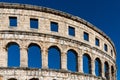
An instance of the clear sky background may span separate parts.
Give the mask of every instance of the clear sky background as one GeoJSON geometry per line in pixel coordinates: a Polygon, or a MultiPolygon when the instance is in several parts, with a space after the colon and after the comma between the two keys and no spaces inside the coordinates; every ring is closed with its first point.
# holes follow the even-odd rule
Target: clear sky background
{"type": "Polygon", "coordinates": [[[66,12],[76,16],[78,16],[86,20],[96,26],[104,32],[111,38],[114,43],[116,47],[117,53],[117,65],[118,71],[117,76],[117,80],[120,80],[120,57],[119,59],[120,55],[120,0],[0,0],[2,2],[20,3],[26,4],[30,4],[34,5],[43,6],[55,9],[60,10],[64,12],[66,12]]]}

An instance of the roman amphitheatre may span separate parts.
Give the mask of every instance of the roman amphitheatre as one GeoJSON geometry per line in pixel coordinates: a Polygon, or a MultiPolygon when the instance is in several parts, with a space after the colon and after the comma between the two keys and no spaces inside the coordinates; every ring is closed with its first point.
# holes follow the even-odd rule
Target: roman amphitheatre
{"type": "Polygon", "coordinates": [[[116,50],[114,44],[111,40],[106,34],[90,23],[85,20],[67,13],[49,8],[24,4],[6,3],[0,3],[0,80],[116,80],[116,50]],[[37,50],[32,53],[34,57],[38,57],[36,56],[39,55],[39,62],[37,65],[40,67],[31,67],[29,63],[31,59],[30,60],[29,53],[31,48],[32,50],[32,47],[37,47],[39,51],[38,50],[39,54],[34,55],[37,51],[37,50]],[[16,49],[12,52],[20,56],[13,55],[12,56],[10,51],[13,47],[16,49]],[[10,63],[15,61],[18,63],[10,63]],[[56,53],[51,51],[56,50],[56,53]],[[17,48],[18,51],[16,51],[17,48]]]}

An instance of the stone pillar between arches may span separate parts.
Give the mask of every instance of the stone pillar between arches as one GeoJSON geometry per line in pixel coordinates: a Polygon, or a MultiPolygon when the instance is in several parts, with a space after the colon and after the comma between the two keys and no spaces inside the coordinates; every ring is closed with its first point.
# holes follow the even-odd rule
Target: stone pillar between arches
{"type": "Polygon", "coordinates": [[[83,73],[83,60],[82,55],[81,53],[78,57],[78,72],[83,73]]]}
{"type": "Polygon", "coordinates": [[[41,50],[42,54],[41,52],[42,58],[42,69],[48,69],[48,50],[45,49],[47,48],[44,48],[41,50]]]}
{"type": "Polygon", "coordinates": [[[94,75],[95,75],[95,62],[93,58],[91,58],[91,74],[94,75]]]}
{"type": "Polygon", "coordinates": [[[111,65],[109,65],[109,80],[112,80],[112,75],[111,72],[112,74],[111,69],[111,65]]]}
{"type": "Polygon", "coordinates": [[[62,52],[61,55],[61,69],[63,70],[67,70],[67,56],[65,52],[62,52]]]}
{"type": "Polygon", "coordinates": [[[28,57],[27,48],[22,47],[20,50],[20,67],[28,67],[28,57]]]}
{"type": "Polygon", "coordinates": [[[117,71],[115,66],[114,75],[114,80],[118,80],[116,79],[116,75],[117,71]]]}
{"type": "Polygon", "coordinates": [[[8,58],[7,55],[7,48],[2,46],[0,48],[0,67],[7,67],[8,58]]]}
{"type": "Polygon", "coordinates": [[[102,60],[101,65],[101,74],[103,78],[105,78],[105,74],[104,67],[104,62],[102,60]]]}

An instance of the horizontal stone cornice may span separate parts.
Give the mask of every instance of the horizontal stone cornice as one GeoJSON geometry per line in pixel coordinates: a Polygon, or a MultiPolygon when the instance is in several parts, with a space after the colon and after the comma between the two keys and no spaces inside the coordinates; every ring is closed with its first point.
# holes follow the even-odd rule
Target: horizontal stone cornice
{"type": "MultiPolygon", "coordinates": [[[[35,72],[36,71],[40,73],[41,73],[43,74],[39,74],[36,76],[40,75],[44,75],[43,76],[47,73],[50,75],[55,74],[55,73],[58,74],[65,74],[67,75],[63,77],[69,77],[67,76],[71,75],[69,76],[74,75],[80,76],[78,75],[84,76],[88,77],[86,76],[91,77],[93,77],[97,79],[99,79],[106,80],[106,79],[102,77],[98,77],[91,74],[86,74],[78,72],[74,72],[68,71],[64,70],[66,71],[60,70],[46,69],[42,69],[28,68],[19,68],[13,67],[15,68],[10,68],[6,67],[8,68],[4,67],[0,67],[0,72],[5,73],[6,72],[13,71],[21,71],[21,70],[25,72],[24,75],[26,73],[27,75],[28,71],[32,73],[35,72]],[[53,72],[52,73],[52,74],[49,73],[53,72]],[[32,72],[32,71],[33,71],[34,72],[32,72]],[[44,74],[44,72],[45,72],[45,73],[44,74]],[[56,72],[57,72],[58,73],[56,73],[56,72]]],[[[32,74],[29,75],[34,76],[32,74]]],[[[17,72],[13,73],[15,74],[17,72]]],[[[22,74],[22,73],[21,72],[21,74],[22,74]]],[[[35,77],[35,74],[34,75],[35,77]]]]}

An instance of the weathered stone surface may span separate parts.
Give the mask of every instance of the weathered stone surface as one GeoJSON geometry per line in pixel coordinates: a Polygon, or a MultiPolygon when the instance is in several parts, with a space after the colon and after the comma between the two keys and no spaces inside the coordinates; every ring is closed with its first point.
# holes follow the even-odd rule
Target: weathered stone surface
{"type": "Polygon", "coordinates": [[[0,3],[0,80],[6,80],[11,78],[15,78],[18,80],[28,80],[32,78],[39,78],[39,80],[55,80],[53,79],[60,80],[106,80],[104,74],[104,63],[106,60],[109,64],[110,80],[116,80],[116,53],[115,48],[113,43],[108,36],[94,26],[88,22],[82,19],[63,12],[47,8],[34,6],[18,4],[0,3]],[[28,69],[28,58],[27,51],[28,47],[31,43],[35,43],[35,44],[39,45],[42,51],[42,69],[28,69]],[[20,68],[8,68],[7,64],[8,60],[7,53],[7,45],[12,42],[13,42],[17,43],[20,47],[20,68]],[[53,45],[58,47],[60,49],[61,55],[61,70],[52,70],[48,69],[48,48],[53,45]],[[75,50],[78,55],[78,72],[74,73],[67,70],[67,58],[66,54],[69,49],[75,50]],[[88,54],[91,58],[91,72],[92,74],[87,75],[83,73],[83,70],[82,57],[84,53],[88,54]],[[101,64],[102,70],[101,72],[102,76],[100,77],[96,77],[95,74],[95,69],[94,62],[97,57],[101,60],[101,64]],[[39,25],[38,29],[31,29],[30,26],[30,18],[33,18],[38,19],[39,25]],[[58,32],[54,32],[50,31],[50,21],[57,22],[59,26],[59,28],[58,32]],[[13,16],[11,17],[17,17],[17,27],[13,27],[9,26],[9,17],[13,16]],[[71,26],[75,28],[75,36],[69,36],[68,33],[68,26],[71,26]],[[89,34],[89,42],[84,40],[83,33],[86,32],[89,34]],[[95,37],[99,38],[100,42],[100,46],[99,47],[95,45],[95,37]],[[104,44],[108,44],[108,52],[104,51],[104,44]],[[112,78],[111,73],[111,66],[115,67],[114,68],[114,75],[112,78]],[[111,55],[111,50],[113,50],[113,55],[111,55]]]}

